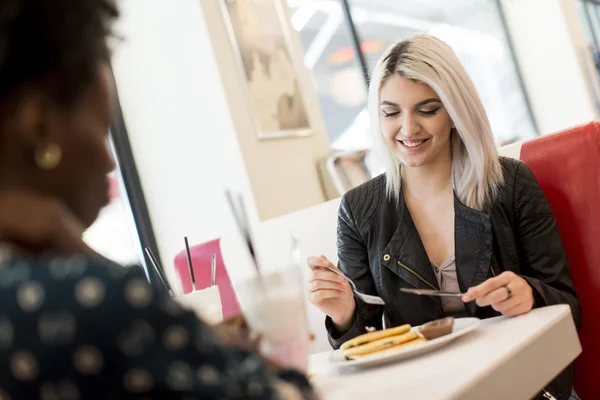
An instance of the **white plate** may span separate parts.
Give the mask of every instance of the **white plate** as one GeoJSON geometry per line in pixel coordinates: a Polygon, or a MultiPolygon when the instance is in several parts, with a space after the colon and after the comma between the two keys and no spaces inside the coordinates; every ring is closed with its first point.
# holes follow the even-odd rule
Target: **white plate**
{"type": "MultiPolygon", "coordinates": [[[[334,366],[340,370],[370,367],[384,364],[409,358],[435,350],[472,331],[478,327],[480,323],[479,318],[457,318],[454,323],[453,331],[451,334],[421,343],[398,349],[398,350],[386,352],[379,355],[375,355],[356,360],[346,360],[343,355],[343,350],[338,350],[332,351],[328,358],[329,362],[334,366]]],[[[414,330],[419,327],[413,327],[414,330]]]]}

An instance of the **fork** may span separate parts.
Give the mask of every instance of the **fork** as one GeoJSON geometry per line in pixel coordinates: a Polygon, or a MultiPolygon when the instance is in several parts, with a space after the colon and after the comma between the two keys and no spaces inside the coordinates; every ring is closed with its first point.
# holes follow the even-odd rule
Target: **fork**
{"type": "Polygon", "coordinates": [[[350,284],[354,293],[355,293],[357,297],[363,301],[368,304],[385,306],[385,303],[381,297],[362,293],[359,291],[353,281],[347,277],[341,272],[331,267],[327,267],[327,269],[336,274],[346,279],[350,284]]]}
{"type": "MultiPolygon", "coordinates": [[[[363,301],[368,304],[385,306],[385,303],[382,298],[377,296],[365,294],[360,292],[357,288],[353,281],[347,277],[341,272],[331,267],[327,267],[327,269],[336,274],[346,279],[350,284],[354,293],[355,293],[357,297],[363,301]]],[[[292,262],[294,266],[300,266],[300,248],[299,241],[298,226],[296,225],[291,231],[291,254],[292,262]]]]}
{"type": "Polygon", "coordinates": [[[291,233],[291,259],[293,267],[299,267],[301,264],[301,259],[300,261],[301,255],[300,246],[298,222],[296,225],[292,228],[291,233]]]}

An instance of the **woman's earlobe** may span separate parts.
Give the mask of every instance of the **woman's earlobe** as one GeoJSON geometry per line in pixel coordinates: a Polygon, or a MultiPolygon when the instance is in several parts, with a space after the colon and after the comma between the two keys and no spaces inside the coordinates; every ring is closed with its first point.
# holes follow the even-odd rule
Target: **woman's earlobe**
{"type": "Polygon", "coordinates": [[[27,150],[35,166],[42,170],[49,171],[54,169],[58,166],[62,159],[63,154],[61,146],[58,144],[56,134],[60,129],[58,125],[58,118],[52,104],[42,93],[30,93],[26,96],[22,96],[22,102],[15,111],[14,122],[15,133],[19,136],[18,140],[27,150]]]}
{"type": "Polygon", "coordinates": [[[44,119],[44,103],[42,97],[39,95],[23,94],[17,101],[18,103],[15,107],[13,117],[13,124],[14,128],[23,135],[28,137],[28,140],[35,140],[35,137],[40,136],[40,127],[44,125],[43,117],[44,119]]]}

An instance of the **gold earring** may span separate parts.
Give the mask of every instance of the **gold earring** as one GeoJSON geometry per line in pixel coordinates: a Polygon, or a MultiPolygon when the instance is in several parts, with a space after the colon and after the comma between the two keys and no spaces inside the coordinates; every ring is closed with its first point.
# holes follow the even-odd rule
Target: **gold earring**
{"type": "Polygon", "coordinates": [[[51,143],[37,149],[35,153],[35,163],[39,168],[47,171],[52,170],[57,167],[60,162],[62,158],[62,151],[59,145],[51,143]]]}

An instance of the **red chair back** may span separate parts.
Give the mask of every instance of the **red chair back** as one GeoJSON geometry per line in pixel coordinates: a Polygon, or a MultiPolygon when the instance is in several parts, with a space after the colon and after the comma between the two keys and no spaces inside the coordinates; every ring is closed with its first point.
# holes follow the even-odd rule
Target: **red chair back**
{"type": "Polygon", "coordinates": [[[577,292],[581,301],[583,320],[580,335],[583,350],[575,364],[575,389],[583,399],[592,399],[600,394],[598,387],[598,361],[600,357],[600,342],[597,338],[600,327],[600,308],[598,304],[600,300],[600,122],[593,122],[589,124],[552,135],[542,137],[523,144],[520,158],[530,166],[548,199],[558,224],[577,292]]]}
{"type": "MultiPolygon", "coordinates": [[[[190,252],[194,269],[195,280],[197,289],[203,289],[209,287],[211,283],[211,258],[214,253],[217,257],[216,274],[216,284],[219,288],[223,310],[223,316],[225,319],[239,314],[241,310],[222,258],[220,250],[220,240],[217,239],[203,244],[190,247],[190,252]]],[[[189,272],[187,257],[185,249],[175,257],[175,268],[178,276],[181,282],[184,293],[190,293],[192,290],[191,278],[189,272]]]]}

